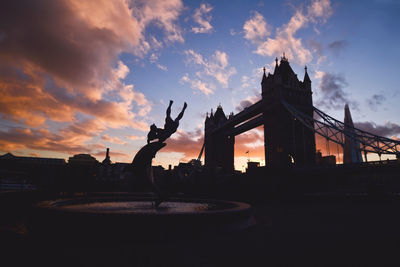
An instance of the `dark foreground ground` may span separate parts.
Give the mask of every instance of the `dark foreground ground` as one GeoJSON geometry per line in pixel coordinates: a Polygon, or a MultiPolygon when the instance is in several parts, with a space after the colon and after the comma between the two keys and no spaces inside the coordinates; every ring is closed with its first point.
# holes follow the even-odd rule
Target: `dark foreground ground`
{"type": "Polygon", "coordinates": [[[178,240],[137,242],[98,241],[86,243],[79,240],[67,244],[61,240],[51,242],[30,238],[22,220],[29,209],[29,205],[14,202],[10,197],[2,197],[0,224],[0,266],[208,266],[335,266],[339,265],[354,266],[373,266],[400,265],[400,200],[392,198],[378,199],[373,200],[363,197],[341,198],[330,198],[312,197],[307,199],[271,201],[264,203],[254,203],[254,217],[257,223],[254,227],[235,234],[199,238],[195,240],[180,238],[178,240]]]}

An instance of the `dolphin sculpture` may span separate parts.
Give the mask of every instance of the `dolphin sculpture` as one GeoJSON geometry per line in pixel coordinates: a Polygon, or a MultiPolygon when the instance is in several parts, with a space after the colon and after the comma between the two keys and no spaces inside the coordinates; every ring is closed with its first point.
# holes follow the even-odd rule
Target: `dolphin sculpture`
{"type": "Polygon", "coordinates": [[[150,126],[150,131],[148,137],[147,144],[140,149],[136,154],[129,169],[131,170],[133,175],[132,179],[144,179],[151,183],[151,189],[156,195],[155,205],[156,209],[161,203],[167,199],[169,193],[161,189],[155,182],[152,170],[152,160],[155,156],[157,152],[166,146],[165,140],[169,138],[177,129],[179,125],[179,121],[183,116],[185,110],[187,106],[186,102],[184,103],[184,107],[175,120],[172,120],[170,116],[171,108],[173,101],[171,100],[167,109],[165,122],[164,129],[158,128],[154,124],[150,126]],[[151,142],[151,141],[158,139],[157,141],[151,142]]]}

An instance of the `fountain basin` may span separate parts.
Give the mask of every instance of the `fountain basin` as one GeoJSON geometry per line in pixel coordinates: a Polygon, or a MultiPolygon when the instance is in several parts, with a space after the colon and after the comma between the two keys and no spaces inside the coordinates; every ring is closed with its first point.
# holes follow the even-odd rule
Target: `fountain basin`
{"type": "Polygon", "coordinates": [[[249,227],[254,224],[250,205],[244,203],[215,200],[172,198],[162,203],[158,208],[154,207],[152,198],[140,197],[103,197],[99,198],[64,199],[37,203],[27,221],[27,227],[31,236],[42,239],[94,241],[107,239],[120,240],[175,239],[211,236],[239,231],[249,227]]]}

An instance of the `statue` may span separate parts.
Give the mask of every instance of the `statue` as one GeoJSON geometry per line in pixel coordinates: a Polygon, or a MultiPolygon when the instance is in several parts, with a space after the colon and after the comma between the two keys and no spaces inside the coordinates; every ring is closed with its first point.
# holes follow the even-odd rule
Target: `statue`
{"type": "Polygon", "coordinates": [[[177,129],[179,125],[179,121],[183,116],[184,112],[187,107],[187,103],[185,102],[182,110],[176,118],[175,120],[172,120],[171,115],[171,107],[174,101],[170,100],[170,102],[166,112],[166,117],[164,127],[164,129],[159,128],[154,124],[153,123],[150,127],[150,132],[148,133],[148,137],[147,142],[149,145],[152,140],[158,139],[158,142],[163,142],[171,136],[177,129]]]}
{"type": "Polygon", "coordinates": [[[147,144],[138,151],[134,158],[130,167],[134,177],[139,178],[139,179],[144,178],[149,181],[153,190],[156,195],[155,206],[158,207],[167,197],[167,192],[163,192],[155,183],[152,171],[152,158],[154,158],[157,152],[165,146],[166,146],[165,140],[169,138],[178,128],[180,119],[183,117],[185,109],[187,108],[187,104],[185,101],[183,108],[174,121],[171,117],[171,107],[174,101],[170,100],[170,102],[166,112],[166,116],[164,128],[159,128],[154,124],[150,125],[150,130],[147,136],[147,144]],[[153,142],[151,141],[158,139],[158,140],[153,142]]]}

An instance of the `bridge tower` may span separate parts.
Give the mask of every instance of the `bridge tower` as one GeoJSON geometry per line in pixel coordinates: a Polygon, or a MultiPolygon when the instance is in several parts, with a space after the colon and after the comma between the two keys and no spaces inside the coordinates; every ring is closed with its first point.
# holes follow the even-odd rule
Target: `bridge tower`
{"type": "Polygon", "coordinates": [[[279,65],[277,57],[274,73],[266,75],[265,68],[261,84],[262,88],[262,99],[264,126],[265,160],[267,166],[278,167],[285,167],[294,164],[297,166],[311,165],[315,163],[315,157],[316,149],[314,132],[304,126],[293,118],[283,105],[282,100],[309,116],[313,117],[313,108],[311,82],[307,72],[307,67],[305,67],[305,75],[303,81],[299,81],[296,75],[292,69],[287,58],[283,55],[279,65]]]}
{"type": "Polygon", "coordinates": [[[227,118],[223,110],[221,105],[219,105],[215,113],[211,112],[210,116],[206,115],[205,126],[205,165],[209,168],[214,170],[219,169],[225,173],[230,173],[234,171],[234,147],[235,139],[234,135],[227,135],[223,133],[216,133],[215,130],[229,119],[229,117],[227,118]]]}

